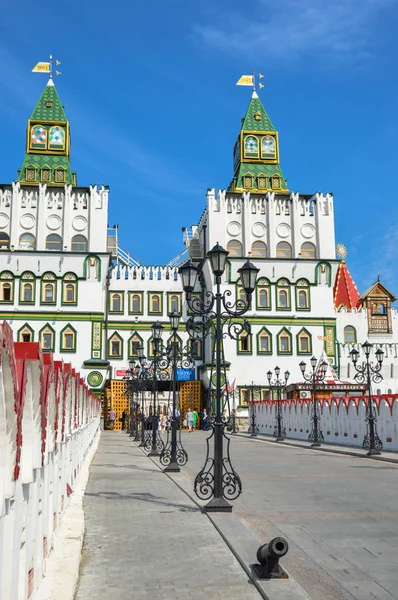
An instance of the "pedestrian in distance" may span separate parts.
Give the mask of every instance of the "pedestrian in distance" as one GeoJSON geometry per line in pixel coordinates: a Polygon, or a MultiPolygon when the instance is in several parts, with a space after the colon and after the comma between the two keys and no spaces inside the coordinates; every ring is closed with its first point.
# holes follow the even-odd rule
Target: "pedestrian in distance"
{"type": "Polygon", "coordinates": [[[201,422],[202,430],[205,431],[206,431],[208,423],[207,416],[207,412],[205,407],[201,413],[201,417],[202,421],[201,422]]]}
{"type": "Polygon", "coordinates": [[[193,426],[192,430],[194,431],[196,427],[198,419],[198,414],[196,410],[195,409],[192,411],[193,417],[193,426]]]}
{"type": "Polygon", "coordinates": [[[193,414],[190,407],[188,410],[186,414],[186,420],[189,432],[192,432],[193,422],[193,414]]]}
{"type": "Polygon", "coordinates": [[[122,425],[122,430],[125,430],[126,421],[127,417],[127,412],[124,410],[123,410],[121,419],[122,425]]]}
{"type": "Polygon", "coordinates": [[[114,424],[116,417],[116,413],[114,409],[112,407],[109,413],[109,426],[112,431],[114,428],[114,424]]]}

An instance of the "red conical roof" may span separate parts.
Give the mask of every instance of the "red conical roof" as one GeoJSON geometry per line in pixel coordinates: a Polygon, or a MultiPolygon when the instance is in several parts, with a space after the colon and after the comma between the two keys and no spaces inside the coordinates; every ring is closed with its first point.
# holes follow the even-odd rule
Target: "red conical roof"
{"type": "Polygon", "coordinates": [[[341,306],[345,306],[348,309],[357,308],[359,304],[360,295],[352,278],[344,261],[341,261],[336,275],[334,290],[334,305],[338,310],[341,306]]]}

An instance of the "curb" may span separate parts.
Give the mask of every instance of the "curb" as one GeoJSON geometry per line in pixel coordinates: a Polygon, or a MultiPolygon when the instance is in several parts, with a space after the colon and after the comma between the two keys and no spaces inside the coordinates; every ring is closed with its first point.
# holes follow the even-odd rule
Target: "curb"
{"type": "Polygon", "coordinates": [[[249,437],[249,434],[239,433],[235,433],[232,437],[239,437],[251,441],[266,443],[276,446],[277,445],[281,447],[294,447],[311,450],[318,452],[322,452],[340,455],[344,455],[367,459],[384,462],[394,463],[398,464],[398,458],[391,458],[385,455],[386,454],[368,456],[365,451],[355,450],[350,450],[338,447],[334,448],[326,448],[322,446],[318,447],[314,447],[297,442],[286,439],[280,443],[276,443],[274,438],[262,434],[258,434],[259,437],[249,437]]]}
{"type": "Polygon", "coordinates": [[[46,563],[46,574],[40,584],[35,596],[35,600],[74,600],[80,572],[80,563],[85,527],[83,504],[85,492],[89,477],[91,463],[97,450],[101,433],[99,429],[88,453],[85,463],[80,472],[80,476],[67,508],[64,513],[60,524],[54,533],[53,546],[46,563]]]}
{"type": "Polygon", "coordinates": [[[204,511],[204,507],[197,500],[177,478],[181,478],[187,482],[191,481],[181,473],[171,474],[163,471],[159,464],[151,457],[146,454],[142,448],[140,448],[143,454],[152,461],[154,465],[170,479],[200,510],[209,520],[232,553],[260,595],[265,600],[311,600],[311,598],[294,578],[289,575],[289,579],[260,581],[254,574],[251,567],[249,556],[253,556],[253,562],[255,562],[257,547],[262,544],[259,540],[255,539],[253,535],[247,531],[243,524],[231,513],[210,514],[204,511]],[[227,517],[227,527],[229,522],[234,521],[239,524],[243,535],[246,533],[246,538],[250,538],[249,544],[244,544],[239,552],[224,532],[221,525],[216,522],[217,516],[223,518],[227,517]],[[273,589],[265,591],[265,586],[273,589]],[[246,555],[246,559],[242,557],[243,551],[246,555]]]}

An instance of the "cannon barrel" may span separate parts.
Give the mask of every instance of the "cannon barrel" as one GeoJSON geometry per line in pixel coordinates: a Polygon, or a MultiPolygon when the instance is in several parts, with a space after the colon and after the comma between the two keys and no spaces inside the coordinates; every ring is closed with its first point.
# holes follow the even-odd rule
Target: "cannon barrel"
{"type": "Polygon", "coordinates": [[[269,542],[259,547],[257,551],[257,559],[260,564],[252,566],[259,579],[284,578],[288,578],[287,574],[279,564],[279,559],[287,554],[289,546],[287,540],[281,537],[276,537],[269,542]]]}

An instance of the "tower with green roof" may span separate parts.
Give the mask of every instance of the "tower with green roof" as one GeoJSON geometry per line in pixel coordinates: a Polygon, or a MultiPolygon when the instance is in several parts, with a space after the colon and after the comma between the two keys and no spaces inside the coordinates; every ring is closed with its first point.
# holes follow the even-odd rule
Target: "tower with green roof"
{"type": "Polygon", "coordinates": [[[61,102],[52,79],[50,78],[28,121],[26,140],[26,153],[22,167],[18,173],[18,179],[21,183],[30,184],[37,184],[60,185],[69,184],[76,185],[76,174],[72,172],[70,164],[70,131],[68,122],[61,102]]]}
{"type": "Polygon", "coordinates": [[[248,109],[242,123],[240,132],[234,147],[234,175],[229,187],[229,191],[238,191],[265,192],[269,191],[282,192],[288,192],[287,183],[280,168],[278,135],[256,92],[254,90],[248,109]]]}

